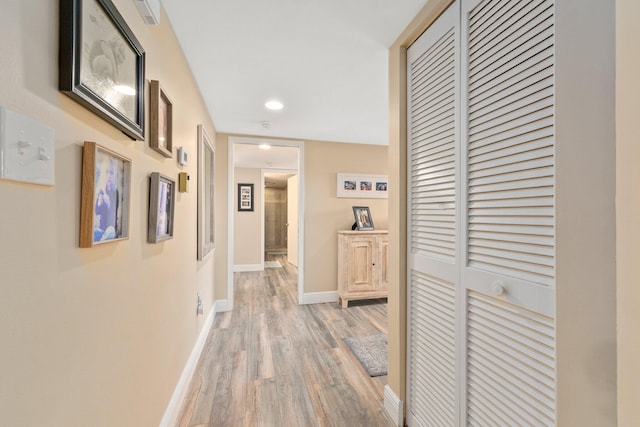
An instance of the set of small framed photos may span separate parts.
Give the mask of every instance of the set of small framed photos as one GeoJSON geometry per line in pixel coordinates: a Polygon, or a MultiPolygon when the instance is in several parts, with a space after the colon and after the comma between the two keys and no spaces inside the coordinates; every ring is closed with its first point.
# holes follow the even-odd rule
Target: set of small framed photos
{"type": "MultiPolygon", "coordinates": [[[[80,247],[88,248],[105,243],[128,239],[130,228],[131,175],[132,160],[102,145],[87,140],[83,148],[80,230],[80,247]]],[[[214,249],[214,166],[215,162],[213,145],[203,126],[198,125],[198,259],[202,259],[214,249]]],[[[158,172],[152,172],[149,177],[148,243],[156,243],[173,238],[174,232],[174,218],[176,194],[176,183],[174,179],[158,172]]]]}
{"type": "MultiPolygon", "coordinates": [[[[80,247],[85,248],[129,238],[129,218],[131,194],[131,160],[95,142],[86,141],[83,149],[80,231],[80,247]]],[[[173,238],[174,211],[176,184],[172,178],[154,171],[149,177],[148,243],[155,243],[173,238]]]]}
{"type": "Polygon", "coordinates": [[[388,198],[388,177],[384,175],[356,174],[344,173],[337,173],[337,198],[388,198]]]}

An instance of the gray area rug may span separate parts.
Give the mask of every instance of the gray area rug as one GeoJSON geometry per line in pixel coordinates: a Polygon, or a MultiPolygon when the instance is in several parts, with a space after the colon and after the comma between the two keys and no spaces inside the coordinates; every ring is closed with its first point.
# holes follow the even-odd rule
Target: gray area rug
{"type": "Polygon", "coordinates": [[[352,352],[371,377],[387,375],[387,359],[388,347],[387,334],[378,334],[374,335],[357,337],[348,337],[343,339],[352,352]]]}

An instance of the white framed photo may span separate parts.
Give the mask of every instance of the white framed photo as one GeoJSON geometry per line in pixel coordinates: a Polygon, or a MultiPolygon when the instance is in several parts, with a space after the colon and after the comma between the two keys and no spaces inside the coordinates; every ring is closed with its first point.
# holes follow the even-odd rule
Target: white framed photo
{"type": "Polygon", "coordinates": [[[356,174],[350,173],[337,173],[337,197],[342,198],[388,198],[388,176],[384,175],[356,174]]]}

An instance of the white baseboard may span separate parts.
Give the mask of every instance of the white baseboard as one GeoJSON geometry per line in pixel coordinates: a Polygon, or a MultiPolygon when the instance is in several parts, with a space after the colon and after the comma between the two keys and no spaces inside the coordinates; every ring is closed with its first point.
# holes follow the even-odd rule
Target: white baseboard
{"type": "Polygon", "coordinates": [[[308,304],[327,303],[336,302],[337,304],[338,298],[337,291],[327,291],[329,292],[324,292],[306,293],[303,295],[302,304],[308,304]]]}
{"type": "Polygon", "coordinates": [[[263,264],[244,264],[240,265],[234,265],[233,267],[233,271],[236,272],[248,272],[261,271],[265,270],[263,264]]]}
{"type": "Polygon", "coordinates": [[[389,386],[390,385],[385,385],[384,390],[384,407],[387,413],[396,426],[403,426],[404,421],[403,412],[403,403],[389,386]]]}
{"type": "Polygon", "coordinates": [[[199,359],[208,335],[213,324],[217,306],[217,302],[210,311],[184,368],[162,419],[159,425],[161,427],[172,427],[176,425],[180,410],[199,359]]]}
{"type": "Polygon", "coordinates": [[[223,300],[216,300],[214,308],[216,313],[226,312],[231,311],[233,307],[229,299],[225,299],[223,300]]]}

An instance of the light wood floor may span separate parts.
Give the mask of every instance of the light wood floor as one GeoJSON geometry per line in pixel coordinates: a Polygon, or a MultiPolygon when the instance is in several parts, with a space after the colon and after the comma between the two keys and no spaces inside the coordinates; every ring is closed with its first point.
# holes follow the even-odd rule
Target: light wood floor
{"type": "Polygon", "coordinates": [[[297,302],[297,271],[281,255],[266,259],[280,261],[284,268],[267,269],[263,272],[235,273],[234,311],[217,314],[180,414],[178,426],[265,426],[269,427],[336,426],[392,426],[383,409],[383,389],[387,376],[370,378],[344,343],[341,338],[387,332],[387,305],[385,300],[353,301],[348,309],[341,309],[337,303],[299,306],[297,302]]]}

